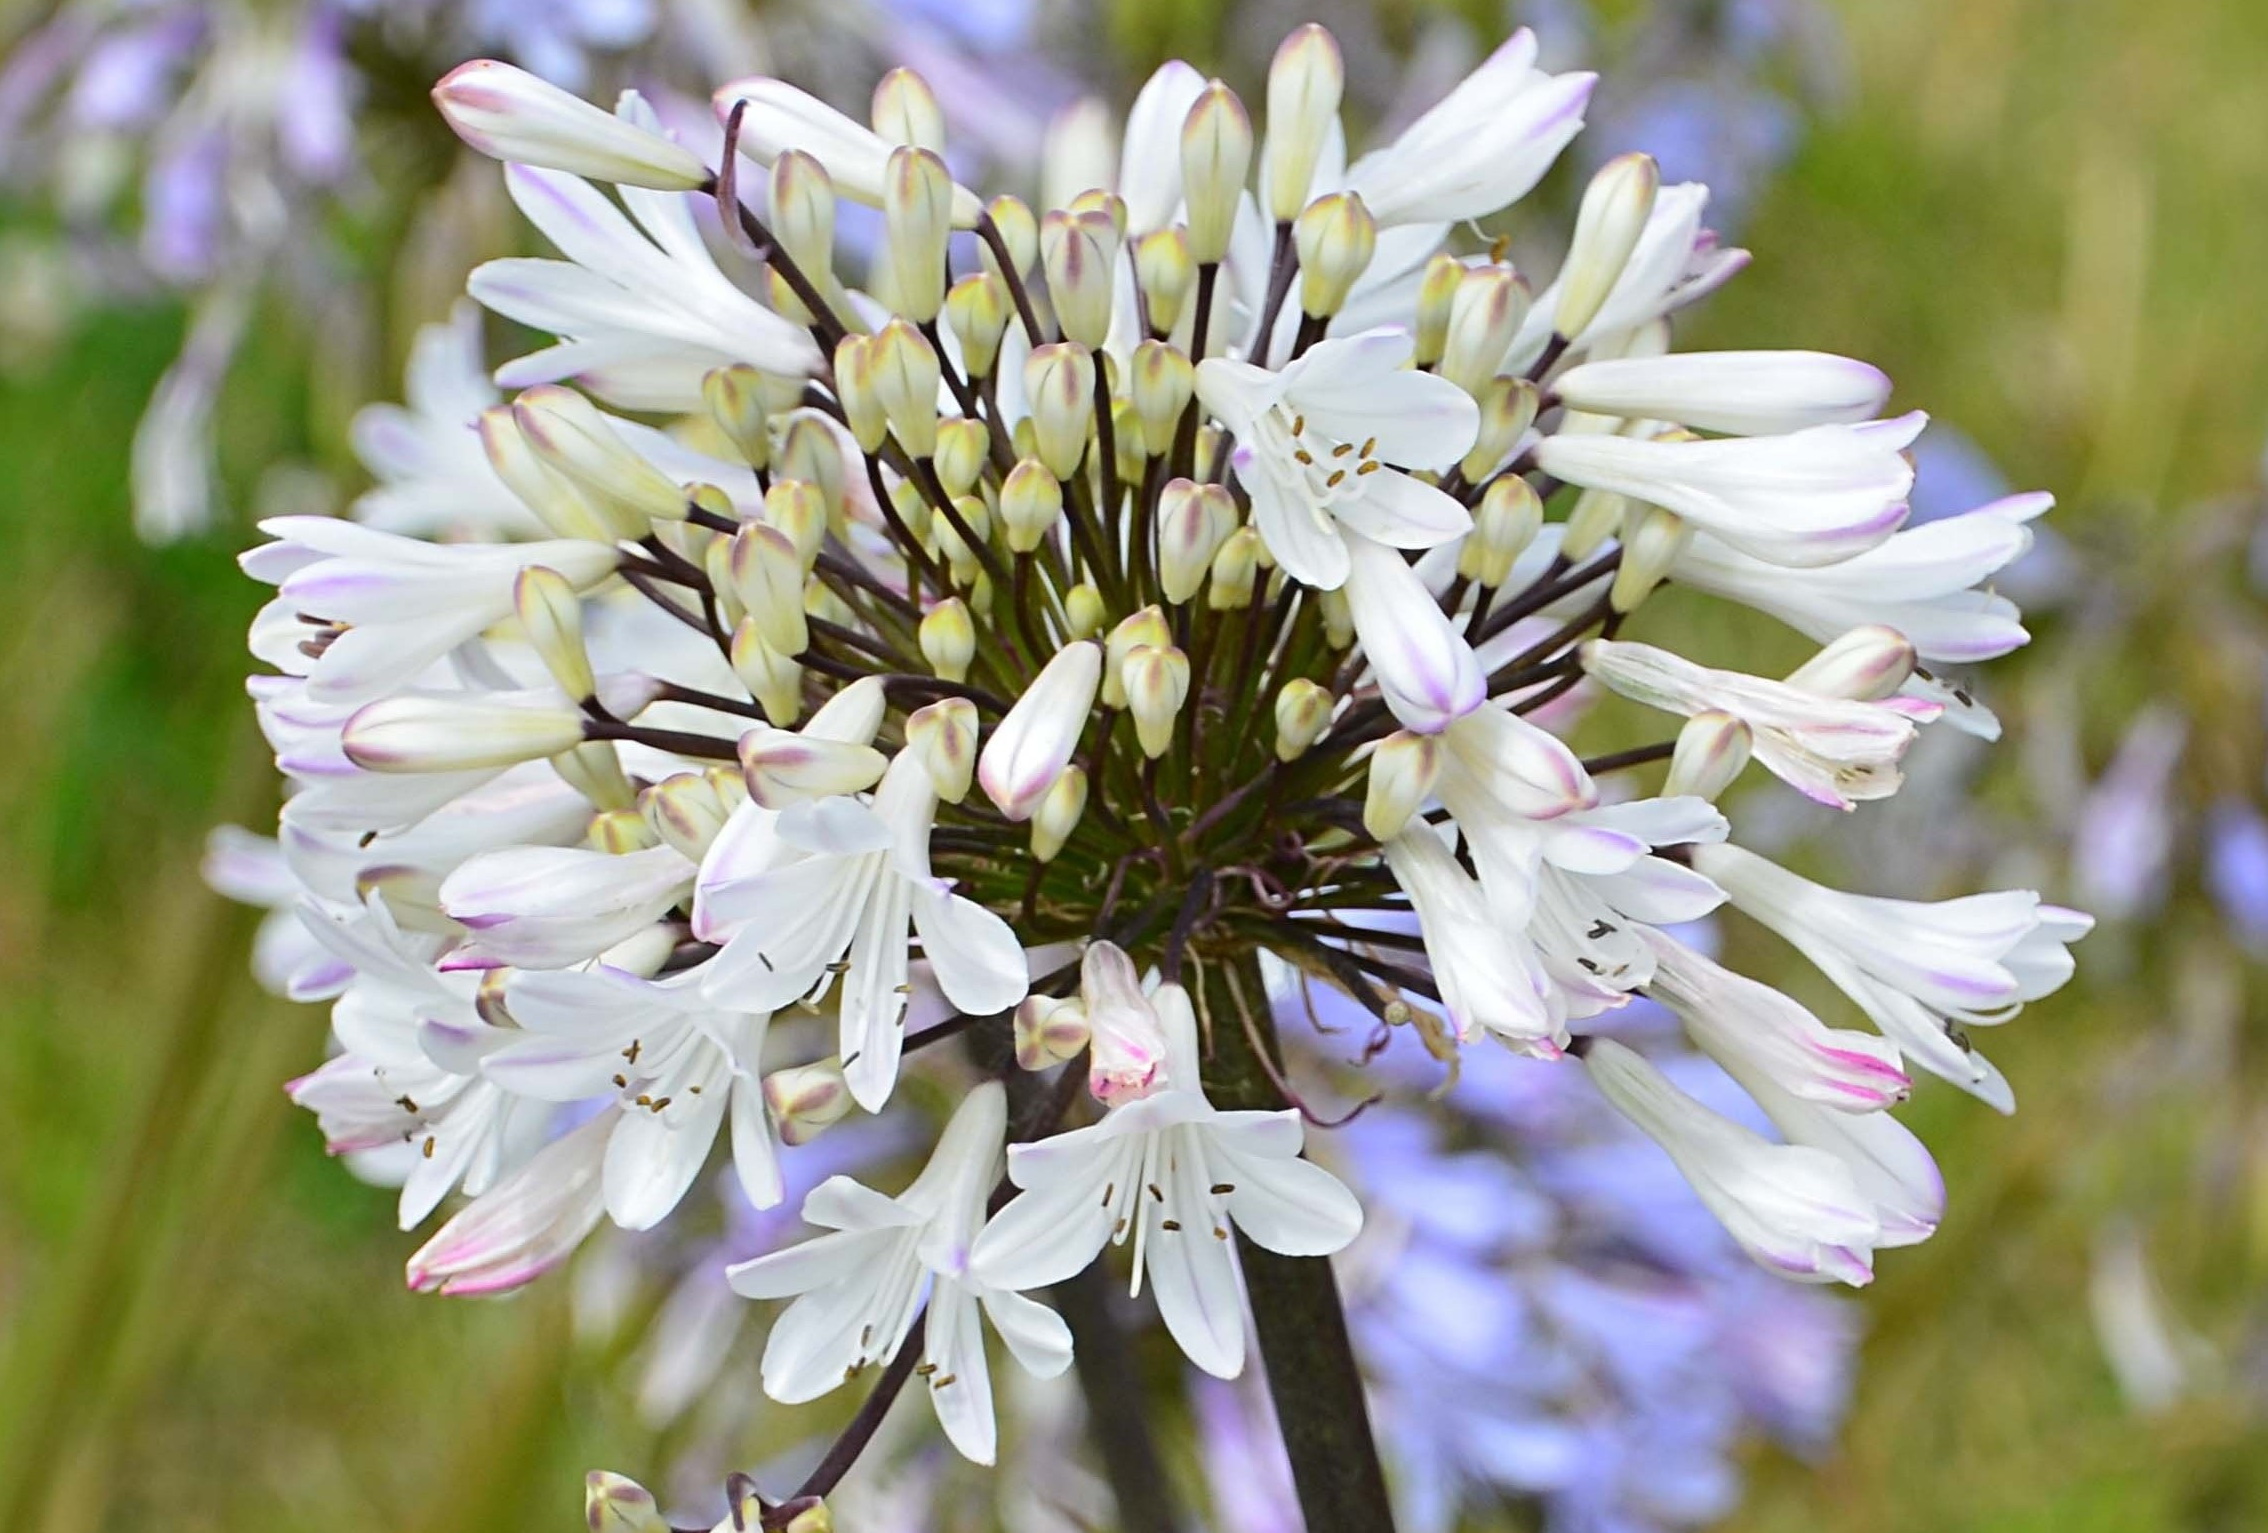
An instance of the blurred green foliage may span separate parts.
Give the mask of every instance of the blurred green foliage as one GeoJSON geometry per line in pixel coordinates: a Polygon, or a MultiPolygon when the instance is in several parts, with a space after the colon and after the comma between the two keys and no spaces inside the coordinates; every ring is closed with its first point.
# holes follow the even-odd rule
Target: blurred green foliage
{"type": "MultiPolygon", "coordinates": [[[[0,383],[0,968],[0,1317],[0,1526],[17,1533],[160,1527],[171,1533],[440,1533],[573,1527],[581,1469],[639,1462],[640,1434],[599,1382],[605,1362],[567,1344],[564,1283],[498,1304],[418,1300],[402,1292],[390,1201],[331,1166],[277,1084],[319,1059],[321,1015],[262,998],[243,971],[251,920],[202,890],[195,868],[207,824],[265,819],[273,793],[241,688],[241,633],[259,598],[228,562],[239,528],[161,552],[132,540],[125,497],[126,434],[179,336],[180,315],[159,310],[84,317],[52,364],[0,383]]],[[[2268,247],[2268,5],[2236,0],[1850,0],[1855,94],[1815,131],[1746,234],[1758,262],[1698,318],[1690,343],[1818,346],[1879,360],[1917,403],[1973,434],[2016,480],[2063,496],[2054,523],[2123,593],[2115,639],[2086,651],[2081,740],[2096,765],[2139,700],[2170,694],[2204,718],[2203,792],[2258,787],[2260,701],[2214,626],[2235,576],[2178,518],[2201,498],[2251,490],[2268,426],[2268,352],[2259,253],[2268,247]]],[[[1740,1529],[1876,1533],[2235,1533],[2268,1525],[2268,1468],[2254,1414],[2268,1259],[2268,1099],[2261,1094],[2262,974],[2226,972],[2193,889],[2154,930],[2105,933],[2083,950],[2081,982],[1993,1040],[2025,1110],[2004,1121],[1943,1090],[1924,1091],[1912,1118],[1945,1162],[1954,1212],[1936,1241],[1883,1262],[1855,1413],[1840,1453],[1821,1467],[1761,1454],[1740,1529]],[[2087,1316],[2088,1252],[2107,1218],[2137,1219],[2176,1310],[2223,1358],[2200,1395],[2149,1419],[2122,1403],[2087,1316]]],[[[301,382],[308,337],[279,315],[238,368],[224,421],[225,464],[245,503],[264,463],[288,453],[339,463],[337,432],[301,382]]],[[[1997,682],[2013,736],[1985,791],[2011,814],[2055,822],[2018,769],[2028,725],[2022,697],[2083,637],[2052,621],[1997,682]]],[[[1217,9],[1181,1],[1116,6],[1113,39],[1135,58],[1210,49],[1217,9]]]]}

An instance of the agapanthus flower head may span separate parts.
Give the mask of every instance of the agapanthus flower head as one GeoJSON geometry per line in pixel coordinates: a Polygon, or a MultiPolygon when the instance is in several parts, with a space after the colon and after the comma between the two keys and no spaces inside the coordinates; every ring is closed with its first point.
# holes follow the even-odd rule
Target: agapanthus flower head
{"type": "Polygon", "coordinates": [[[1748,762],[1846,809],[1896,792],[1898,758],[1941,711],[1918,664],[1963,647],[1900,630],[1901,616],[2002,616],[1970,588],[2020,534],[2018,513],[1901,546],[1918,413],[1878,419],[1889,384],[1870,366],[1808,352],[1670,354],[1671,315],[1738,269],[1700,225],[1706,193],[1622,155],[1590,182],[1555,278],[1515,271],[1456,227],[1523,196],[1579,129],[1589,78],[1542,73],[1523,33],[1396,140],[1344,165],[1335,43],[1309,29],[1278,53],[1266,119],[1177,63],[1143,89],[1116,162],[1064,145],[1086,183],[1041,209],[962,186],[926,85],[893,75],[865,124],[776,79],[720,90],[721,159],[694,162],[633,95],[609,115],[473,66],[440,93],[560,256],[482,267],[474,295],[560,339],[500,375],[522,394],[486,414],[484,496],[507,487],[549,537],[435,544],[351,524],[283,519],[245,567],[280,590],[255,630],[261,713],[297,791],[283,818],[313,928],[353,966],[335,1011],[347,1053],[299,1088],[343,1149],[395,1135],[447,1160],[413,1176],[419,1217],[456,1183],[481,1193],[417,1258],[420,1286],[492,1289],[550,1267],[600,1219],[644,1229],[674,1208],[722,1138],[751,1202],[782,1198],[782,1160],[850,1109],[953,1102],[929,1166],[896,1196],[835,1177],[802,1203],[824,1235],[733,1268],[741,1294],[794,1301],[772,1328],[762,1385],[800,1402],[876,1368],[881,1398],[919,1378],[955,1447],[988,1462],[997,1442],[979,1313],[1031,1372],[1061,1371],[1070,1333],[1029,1291],[1071,1281],[1118,1244],[1195,1365],[1232,1377],[1257,1333],[1283,1412],[1300,1409],[1287,1283],[1329,1309],[1326,1257],[1356,1238],[1363,1205],[1315,1160],[1266,997],[1263,958],[1307,974],[1450,1062],[1498,1048],[1577,1072],[1664,1148],[1743,1249],[1777,1273],[1863,1284],[1877,1250],[1927,1235],[1942,1211],[1934,1165],[1884,1111],[1908,1091],[1907,1059],[1998,1099],[1964,1034],[2061,984],[2083,919],[2019,892],[1922,907],[1830,893],[1739,850],[1716,800],[1748,762]],[[1783,680],[1680,655],[1648,599],[1690,581],[1803,626],[1827,648],[1783,680]],[[1728,897],[1826,967],[1885,1035],[1844,1032],[1675,935],[1728,897]],[[1638,998],[1663,1001],[1779,1132],[1726,1117],[1610,1031],[1638,998]],[[1589,679],[1678,718],[1655,744],[1585,757],[1567,697],[1589,679]],[[731,473],[664,451],[592,400],[679,413],[731,473]],[[833,198],[879,207],[879,241],[861,271],[835,265],[833,198]],[[765,273],[750,293],[712,247],[709,219],[765,273]],[[1874,600],[1833,572],[1866,558],[1898,575],[1874,600]]]}

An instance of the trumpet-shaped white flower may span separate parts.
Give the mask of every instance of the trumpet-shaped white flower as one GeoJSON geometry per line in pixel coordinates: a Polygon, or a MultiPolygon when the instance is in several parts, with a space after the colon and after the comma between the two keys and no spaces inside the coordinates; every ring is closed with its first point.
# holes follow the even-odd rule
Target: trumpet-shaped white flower
{"type": "Polygon", "coordinates": [[[1559,1058],[1567,1044],[1566,1017],[1537,953],[1518,927],[1498,921],[1480,882],[1464,872],[1433,828],[1420,824],[1385,844],[1386,855],[1397,882],[1416,911],[1428,961],[1450,1021],[1460,1040],[1470,1041],[1487,1032],[1519,1051],[1543,1058],[1559,1058]]]}
{"type": "Polygon", "coordinates": [[[1362,157],[1347,171],[1346,186],[1359,193],[1382,228],[1405,223],[1449,223],[1486,216],[1526,196],[1580,130],[1596,76],[1585,72],[1553,76],[1536,68],[1538,45],[1534,33],[1523,27],[1497,48],[1477,69],[1389,144],[1362,157]]]}
{"type": "Polygon", "coordinates": [[[784,317],[758,304],[721,273],[702,238],[687,194],[622,188],[628,217],[589,183],[569,174],[514,165],[505,174],[514,202],[566,259],[506,257],[478,266],[467,281],[470,295],[495,312],[561,338],[558,343],[500,367],[496,381],[508,390],[569,379],[623,408],[699,409],[701,378],[709,371],[738,361],[788,376],[813,372],[823,360],[809,335],[784,317]]]}
{"type": "Polygon", "coordinates": [[[1914,470],[1903,454],[1927,421],[1919,414],[1858,425],[1819,425],[1785,435],[1702,441],[1664,441],[1598,433],[1547,436],[1534,450],[1538,466],[1562,480],[1667,508],[1740,551],[1775,565],[1801,569],[1837,563],[1885,542],[1905,519],[1914,470]]]}
{"type": "Polygon", "coordinates": [[[625,1229],[650,1229],[673,1211],[704,1165],[719,1131],[729,1123],[733,1164],[740,1188],[757,1210],[775,1206],[784,1196],[775,1129],[764,1096],[760,1071],[769,1013],[724,1010],[683,979],[656,982],[604,965],[593,970],[519,974],[505,992],[510,1015],[525,1031],[483,1057],[483,1074],[516,1096],[565,1104],[612,1096],[620,1110],[606,1148],[602,1189],[608,1216],[625,1229]]]}
{"type": "Polygon", "coordinates": [[[552,1143],[446,1223],[408,1260],[407,1280],[412,1290],[469,1296],[506,1292],[526,1284],[565,1261],[598,1224],[605,1212],[603,1164],[615,1125],[608,1111],[552,1143]]]}
{"type": "Polygon", "coordinates": [[[1744,1249],[1761,1264],[1796,1280],[1864,1285],[1872,1280],[1872,1252],[1883,1236],[1873,1200],[1862,1193],[1850,1168],[1834,1154],[1802,1144],[1775,1144],[1707,1108],[1678,1089],[1654,1065],[1621,1044],[1604,1038],[1591,1040],[1583,1056],[1593,1079],[1609,1102],[1662,1146],[1705,1204],[1744,1249]]]}
{"type": "Polygon", "coordinates": [[[303,660],[294,672],[305,676],[310,699],[329,704],[365,703],[406,685],[448,652],[512,614],[514,581],[521,570],[537,565],[555,570],[581,591],[612,575],[621,557],[609,544],[569,540],[484,545],[428,543],[327,517],[291,516],[263,520],[259,529],[274,540],[248,552],[238,561],[252,578],[278,586],[274,609],[282,616],[302,614],[329,624],[310,666],[303,660]]]}
{"type": "Polygon", "coordinates": [[[1326,1256],[1344,1247],[1361,1230],[1361,1205],[1333,1175],[1299,1157],[1304,1133],[1296,1110],[1220,1112],[1207,1099],[1200,1084],[1195,1017],[1185,990],[1168,983],[1151,997],[1168,1047],[1162,1090],[1114,1108],[1096,1125],[1010,1150],[1009,1177],[1023,1192],[989,1222],[975,1244],[970,1267],[980,1283],[1022,1290],[1063,1281],[1084,1269],[1109,1244],[1135,1240],[1135,1292],[1147,1277],[1169,1331],[1193,1363],[1219,1378],[1238,1375],[1245,1359],[1243,1302],[1229,1226],[1265,1249],[1287,1255],[1326,1256]]]}
{"type": "Polygon", "coordinates": [[[2004,1077],[1969,1044],[1966,1028],[2007,1022],[2026,1004],[2059,989],[2074,970],[2068,946],[2092,928],[2090,916],[2042,902],[2031,890],[1988,893],[1937,902],[1917,902],[1847,894],[1826,888],[1730,844],[1695,849],[1694,866],[1724,888],[1735,905],[1791,942],[1856,1003],[1911,1060],[2005,1112],[2013,1111],[2013,1094],[2004,1077]]]}
{"type": "Polygon", "coordinates": [[[1569,369],[1553,382],[1553,390],[1569,407],[1599,415],[1673,422],[1699,430],[1749,436],[1794,432],[1818,425],[1858,423],[1875,418],[1891,393],[1890,378],[1870,364],[1824,353],[1793,351],[1744,351],[1687,353],[1590,361],[1569,369]]]}
{"type": "Polygon", "coordinates": [[[1858,802],[1891,796],[1902,781],[1896,765],[1916,736],[1919,724],[1937,717],[1938,705],[1909,697],[1878,703],[1819,696],[1788,684],[1702,667],[1662,649],[1630,642],[1595,640],[1582,647],[1585,672],[1626,697],[1683,716],[1719,711],[1742,721],[1751,729],[1754,760],[1817,802],[1848,810],[1858,802]]]}
{"type": "Polygon", "coordinates": [[[726,924],[735,930],[705,970],[709,992],[719,1003],[766,1012],[823,993],[841,972],[841,1056],[853,1097],[870,1112],[887,1100],[897,1076],[908,982],[910,925],[947,999],[973,1015],[1004,1011],[1025,997],[1029,982],[1028,962],[1012,928],[1001,917],[959,895],[930,872],[929,836],[937,804],[935,788],[915,754],[904,751],[893,759],[870,805],[846,798],[824,799],[783,815],[776,828],[780,841],[803,856],[771,871],[704,890],[704,908],[712,930],[726,924]]]}
{"type": "Polygon", "coordinates": [[[949,1438],[963,1455],[980,1464],[994,1461],[996,1440],[990,1373],[978,1317],[981,1310],[1023,1368],[1041,1378],[1061,1374],[1072,1357],[1069,1331],[1051,1309],[976,1272],[969,1258],[1002,1164],[1006,1093],[998,1083],[972,1088],[955,1112],[925,1169],[903,1193],[891,1198],[840,1175],[821,1184],[803,1202],[804,1219],[831,1232],[726,1270],[734,1290],[751,1299],[795,1298],[771,1329],[761,1364],[765,1393],[786,1404],[815,1399],[898,1352],[927,1299],[922,1365],[916,1371],[949,1438]]]}

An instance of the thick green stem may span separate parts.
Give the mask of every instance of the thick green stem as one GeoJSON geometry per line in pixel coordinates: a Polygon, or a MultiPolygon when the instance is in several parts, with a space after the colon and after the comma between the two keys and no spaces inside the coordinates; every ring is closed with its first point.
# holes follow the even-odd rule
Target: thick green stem
{"type": "MultiPolygon", "coordinates": [[[[1239,1234],[1237,1244],[1269,1389],[1308,1533],[1392,1533],[1392,1514],[1334,1275],[1327,1258],[1286,1257],[1261,1249],[1239,1234]]],[[[1207,1090],[1220,1107],[1273,1109],[1286,1106],[1259,1051],[1276,1049],[1256,962],[1247,957],[1205,964],[1203,989],[1212,1042],[1207,1090]]]]}

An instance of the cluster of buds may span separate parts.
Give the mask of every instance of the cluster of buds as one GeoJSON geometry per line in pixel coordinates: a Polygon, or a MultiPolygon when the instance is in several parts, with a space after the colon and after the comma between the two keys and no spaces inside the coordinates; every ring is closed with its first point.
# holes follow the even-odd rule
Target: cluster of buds
{"type": "Polygon", "coordinates": [[[1671,318],[1745,264],[1702,226],[1707,194],[1632,154],[1597,172],[1549,282],[1454,239],[1531,190],[1580,127],[1590,77],[1543,73],[1524,31],[1393,142],[1340,166],[1338,45],[1307,26],[1278,51],[1259,128],[1231,89],[1174,63],[1144,86],[1113,167],[1044,211],[953,182],[939,103],[910,71],[885,77],[865,124],[771,78],[720,89],[723,161],[699,166],[633,94],[610,116],[493,65],[467,66],[435,93],[468,142],[508,158],[513,196],[564,257],[481,267],[474,295],[561,340],[497,375],[524,392],[479,420],[490,470],[550,535],[516,543],[427,544],[328,521],[280,521],[246,566],[281,591],[254,631],[263,715],[300,790],[284,813],[315,929],[347,988],[340,1056],[297,1089],[342,1146],[414,1145],[406,1218],[459,1185],[478,1196],[411,1264],[423,1287],[497,1289],[552,1265],[603,1218],[643,1228],[675,1206],[726,1124],[739,1181],[757,1204],[780,1199],[779,1157],[852,1109],[880,1110],[916,1058],[964,1087],[927,1170],[895,1198],[824,1185],[804,1209],[829,1234],[732,1269],[743,1295],[783,1300],[763,1379],[778,1400],[806,1400],[912,1348],[945,1432],[972,1459],[994,1451],[980,1312],[1034,1372],[1068,1361],[1063,1325],[1031,1298],[1131,1235],[1169,1328],[1200,1367],[1233,1375],[1245,1361],[1231,1226],[1273,1251],[1327,1255],[1356,1234],[1360,1207],[1300,1150],[1298,1112],[1244,1113],[1273,1050],[1235,1026],[1237,976],[1281,960],[1432,1044],[1583,1060],[1608,1100],[1661,1141],[1744,1248],[1790,1276],[1865,1282],[1875,1249],[1927,1235],[1942,1197],[1926,1153],[1889,1115],[1916,1064],[2005,1107],[2008,1091],[1966,1034],[2059,985],[2084,919],[2017,892],[1921,906],[1828,892],[1732,845],[1716,801],[1749,764],[1844,810],[1896,791],[1899,759],[1924,726],[1991,727],[1934,669],[2022,643],[2013,609],[1974,587],[2022,549],[2038,496],[1901,532],[1920,415],[1881,418],[1889,381],[1864,363],[1806,352],[1670,353],[1671,318]],[[1713,669],[1624,632],[1665,583],[1711,592],[1790,622],[1826,647],[1784,680],[1713,669]],[[1839,1028],[1695,952],[1671,930],[1728,903],[1788,936],[1881,1030],[1839,1028]],[[1662,1000],[1779,1126],[1778,1142],[1714,1113],[1597,1026],[1639,995],[1662,1000]],[[1586,759],[1562,739],[1601,686],[1682,720],[1655,745],[1586,759]],[[838,198],[880,209],[880,242],[855,287],[834,246],[838,198]],[[817,1058],[765,1076],[766,1030],[832,1018],[817,1058]],[[527,1158],[527,1114],[592,1101],[578,1128],[527,1158]],[[981,1085],[935,1043],[996,1033],[981,1085]],[[666,449],[591,399],[684,422],[666,449]],[[726,276],[713,242],[760,263],[755,296],[726,276]]]}

